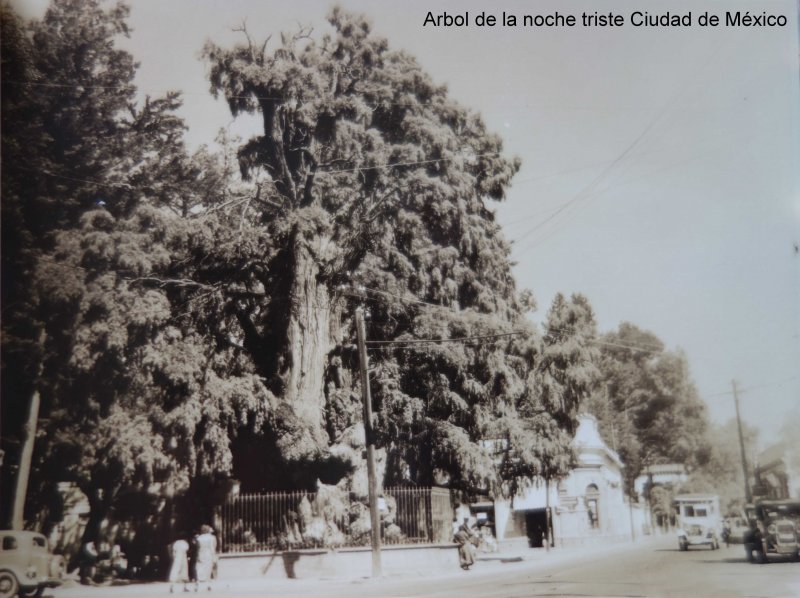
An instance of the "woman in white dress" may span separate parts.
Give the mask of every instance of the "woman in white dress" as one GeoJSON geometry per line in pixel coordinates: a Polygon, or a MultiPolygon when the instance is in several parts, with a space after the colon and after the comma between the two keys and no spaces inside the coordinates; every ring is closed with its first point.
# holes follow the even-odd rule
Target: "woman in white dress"
{"type": "Polygon", "coordinates": [[[211,586],[210,582],[213,568],[216,557],[216,552],[217,542],[211,527],[204,524],[201,528],[201,534],[196,538],[197,548],[196,573],[196,590],[202,582],[207,584],[207,589],[211,591],[211,586]]]}
{"type": "Polygon", "coordinates": [[[170,590],[171,594],[174,590],[174,584],[182,582],[184,591],[188,591],[187,583],[189,582],[189,570],[187,557],[190,546],[186,540],[179,538],[170,547],[172,562],[169,574],[170,590]]]}

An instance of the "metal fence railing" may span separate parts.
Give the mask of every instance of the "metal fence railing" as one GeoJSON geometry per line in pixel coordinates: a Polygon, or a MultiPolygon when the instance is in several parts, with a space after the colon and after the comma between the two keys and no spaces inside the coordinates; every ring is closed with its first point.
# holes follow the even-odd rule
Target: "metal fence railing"
{"type": "MultiPolygon", "coordinates": [[[[275,492],[256,494],[242,494],[229,499],[221,508],[219,537],[222,553],[233,553],[310,548],[329,548],[353,546],[368,546],[370,542],[370,522],[368,506],[363,502],[351,501],[338,492],[324,488],[319,492],[275,492]]],[[[379,501],[382,544],[389,545],[432,543],[445,543],[451,541],[453,512],[449,490],[444,488],[419,488],[391,487],[385,489],[379,501]]]]}

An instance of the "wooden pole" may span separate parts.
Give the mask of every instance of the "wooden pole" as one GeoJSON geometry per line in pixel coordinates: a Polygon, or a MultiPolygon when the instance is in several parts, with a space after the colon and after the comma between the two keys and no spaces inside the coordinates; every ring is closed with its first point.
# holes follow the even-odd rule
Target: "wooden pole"
{"type": "Polygon", "coordinates": [[[380,516],[378,505],[374,442],[372,426],[372,414],[371,395],[369,381],[364,314],[363,310],[360,306],[356,311],[356,321],[360,376],[362,391],[364,424],[366,441],[368,486],[371,527],[372,562],[372,577],[381,576],[380,529],[380,516]]]}
{"type": "Polygon", "coordinates": [[[747,503],[752,503],[752,496],[748,478],[748,471],[741,420],[740,415],[736,381],[732,380],[732,385],[736,414],[742,466],[744,478],[745,498],[747,503]]]}
{"type": "Polygon", "coordinates": [[[19,469],[17,474],[11,521],[11,529],[20,530],[24,529],[24,511],[33,452],[36,434],[40,401],[40,395],[38,389],[33,392],[30,403],[29,416],[24,428],[25,438],[20,457],[19,469]]]}
{"type": "MultiPolygon", "coordinates": [[[[26,500],[33,452],[35,443],[40,405],[40,392],[35,386],[30,402],[28,419],[25,425],[24,432],[25,436],[20,458],[13,500],[11,520],[11,529],[20,530],[24,529],[24,511],[26,500]]],[[[43,355],[46,336],[45,331],[41,329],[38,341],[40,353],[36,379],[42,376],[43,369],[43,355]]]]}

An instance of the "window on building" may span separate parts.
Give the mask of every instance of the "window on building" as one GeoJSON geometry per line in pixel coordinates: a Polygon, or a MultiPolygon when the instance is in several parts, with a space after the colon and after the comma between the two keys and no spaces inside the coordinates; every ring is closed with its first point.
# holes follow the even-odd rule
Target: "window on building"
{"type": "Polygon", "coordinates": [[[599,488],[594,484],[589,484],[586,489],[585,493],[585,497],[587,509],[587,514],[589,522],[589,527],[592,529],[599,529],[599,488]]]}

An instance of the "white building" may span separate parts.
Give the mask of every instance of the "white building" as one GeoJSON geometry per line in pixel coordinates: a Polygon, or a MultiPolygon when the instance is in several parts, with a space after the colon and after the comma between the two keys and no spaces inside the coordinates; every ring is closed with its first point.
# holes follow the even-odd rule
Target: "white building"
{"type": "Polygon", "coordinates": [[[628,539],[640,535],[645,523],[645,512],[637,505],[630,505],[624,494],[623,465],[618,455],[605,444],[599,434],[595,417],[584,414],[579,417],[579,424],[574,440],[578,464],[568,477],[549,487],[543,482],[515,497],[513,501],[496,501],[494,510],[496,534],[499,540],[526,539],[531,547],[542,546],[547,528],[547,510],[550,506],[553,539],[556,545],[580,544],[600,539],[628,539]]]}

